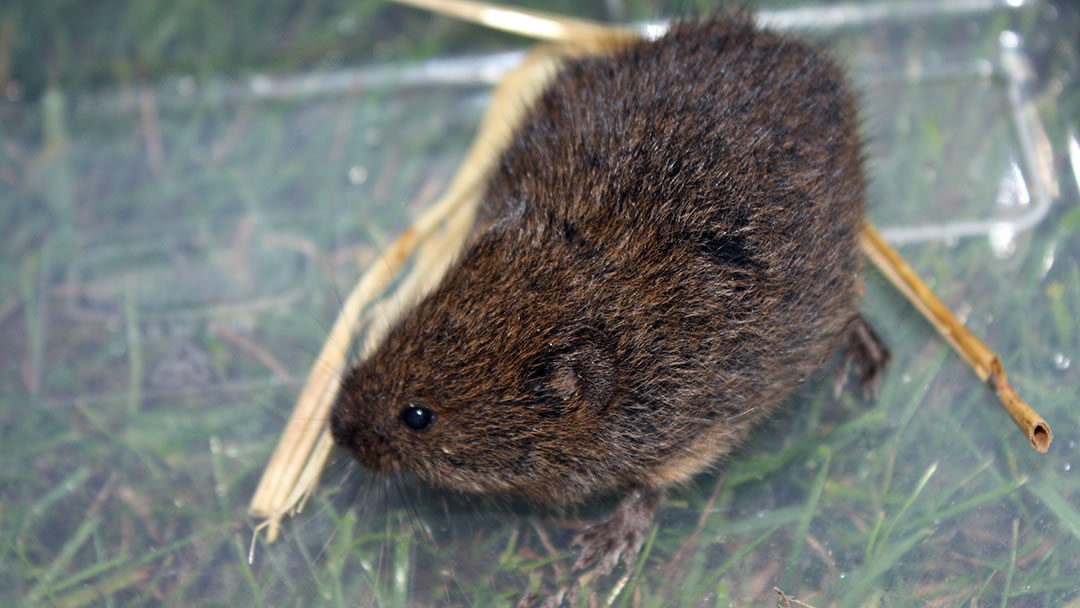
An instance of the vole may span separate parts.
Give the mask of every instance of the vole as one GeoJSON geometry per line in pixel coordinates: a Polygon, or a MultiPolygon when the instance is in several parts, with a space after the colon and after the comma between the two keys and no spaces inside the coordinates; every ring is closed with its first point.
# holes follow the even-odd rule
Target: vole
{"type": "Polygon", "coordinates": [[[658,40],[637,42],[610,53],[570,60],[534,103],[490,177],[470,239],[440,285],[405,314],[371,356],[347,371],[329,423],[335,440],[374,473],[406,470],[433,484],[469,493],[520,495],[537,502],[565,505],[617,490],[627,495],[610,519],[589,529],[577,540],[585,546],[576,567],[595,561],[601,572],[635,556],[663,490],[688,480],[732,450],[756,421],[767,415],[839,349],[855,364],[864,390],[874,386],[889,353],[858,312],[861,264],[858,242],[866,199],[856,102],[841,69],[824,52],[790,37],[760,29],[745,15],[676,23],[658,40]]]}

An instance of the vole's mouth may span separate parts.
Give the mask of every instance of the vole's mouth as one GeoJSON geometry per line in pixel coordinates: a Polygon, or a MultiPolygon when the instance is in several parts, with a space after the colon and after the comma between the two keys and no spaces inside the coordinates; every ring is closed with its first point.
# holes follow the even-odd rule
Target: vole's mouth
{"type": "Polygon", "coordinates": [[[390,473],[400,469],[400,461],[388,450],[375,453],[369,453],[365,454],[366,458],[363,459],[357,458],[367,468],[373,472],[380,473],[390,473]]]}

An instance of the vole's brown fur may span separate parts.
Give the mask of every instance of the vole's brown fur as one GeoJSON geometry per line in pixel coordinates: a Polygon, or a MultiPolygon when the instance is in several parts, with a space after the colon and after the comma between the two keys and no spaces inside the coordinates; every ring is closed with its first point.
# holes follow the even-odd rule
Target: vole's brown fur
{"type": "MultiPolygon", "coordinates": [[[[334,437],[371,470],[405,469],[436,485],[477,493],[516,493],[538,501],[566,504],[616,488],[660,489],[688,479],[731,449],[753,422],[781,403],[797,384],[826,363],[860,319],[856,310],[861,263],[857,243],[866,199],[855,103],[841,70],[824,53],[791,38],[759,30],[746,18],[725,18],[676,24],[665,37],[606,55],[571,61],[532,108],[500,162],[485,194],[473,237],[439,287],[407,313],[372,356],[348,372],[331,420],[334,437]],[[428,428],[417,431],[403,423],[402,410],[414,404],[435,414],[428,428]]],[[[877,371],[881,357],[862,368],[867,379],[877,371]]]]}

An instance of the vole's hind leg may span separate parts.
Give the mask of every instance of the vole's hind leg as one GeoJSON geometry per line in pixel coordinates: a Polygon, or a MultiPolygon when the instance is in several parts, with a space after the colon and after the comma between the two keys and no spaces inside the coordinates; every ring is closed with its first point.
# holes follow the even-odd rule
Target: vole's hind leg
{"type": "Polygon", "coordinates": [[[883,370],[890,357],[890,353],[886,345],[869,324],[860,316],[855,317],[849,325],[847,332],[847,344],[843,352],[844,362],[835,379],[834,396],[838,398],[846,385],[850,370],[854,366],[859,378],[859,386],[864,398],[877,397],[883,370]]]}
{"type": "Polygon", "coordinates": [[[660,490],[645,488],[634,488],[625,496],[611,516],[605,521],[589,526],[573,540],[572,545],[582,547],[582,551],[574,566],[574,572],[582,572],[592,563],[597,562],[592,572],[597,576],[609,573],[621,558],[628,567],[634,563],[648,531],[652,524],[655,511],[662,493],[660,490]]]}
{"type": "MultiPolygon", "coordinates": [[[[563,583],[540,604],[541,608],[556,608],[563,605],[577,606],[581,589],[589,582],[612,571],[621,559],[627,568],[623,583],[628,579],[648,531],[652,525],[655,512],[663,491],[653,488],[634,488],[629,491],[609,518],[599,523],[591,525],[573,539],[571,545],[582,547],[581,553],[575,563],[569,580],[563,583]]],[[[528,594],[519,601],[518,607],[531,606],[536,598],[528,594]]]]}

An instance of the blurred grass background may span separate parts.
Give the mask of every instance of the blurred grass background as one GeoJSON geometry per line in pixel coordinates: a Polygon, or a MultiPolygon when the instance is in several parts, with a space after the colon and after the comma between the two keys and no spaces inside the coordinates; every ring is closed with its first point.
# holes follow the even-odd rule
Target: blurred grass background
{"type": "MultiPolygon", "coordinates": [[[[342,296],[360,270],[429,201],[456,166],[483,105],[483,85],[405,88],[391,81],[313,94],[262,94],[280,79],[526,46],[523,40],[378,2],[255,1],[231,2],[44,1],[0,4],[0,286],[0,605],[207,605],[512,605],[523,590],[541,590],[571,561],[564,549],[581,517],[602,517],[612,504],[603,500],[566,514],[376,483],[342,458],[326,474],[328,482],[275,546],[259,545],[249,566],[247,500],[342,296]]],[[[863,84],[874,181],[873,219],[887,225],[1009,214],[1008,164],[1022,161],[1001,80],[964,74],[929,85],[908,83],[903,75],[923,68],[996,64],[1002,30],[1018,31],[1035,68],[1031,95],[1049,136],[1061,191],[1049,216],[997,258],[986,238],[908,246],[902,252],[1003,356],[1014,383],[1053,425],[1056,441],[1046,457],[1033,453],[989,393],[891,289],[871,273],[865,309],[895,354],[878,400],[832,399],[830,375],[808,387],[722,469],[669,496],[631,583],[614,598],[620,606],[773,604],[773,585],[814,606],[1080,606],[1080,489],[1076,358],[1080,352],[1080,209],[1066,145],[1080,118],[1076,7],[1039,2],[964,16],[806,32],[833,47],[863,84]]],[[[707,4],[630,1],[581,6],[556,0],[535,8],[604,20],[634,20],[707,13],[707,4]]],[[[590,590],[606,599],[612,580],[590,590]]]]}

